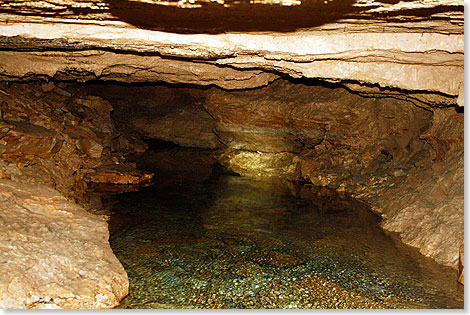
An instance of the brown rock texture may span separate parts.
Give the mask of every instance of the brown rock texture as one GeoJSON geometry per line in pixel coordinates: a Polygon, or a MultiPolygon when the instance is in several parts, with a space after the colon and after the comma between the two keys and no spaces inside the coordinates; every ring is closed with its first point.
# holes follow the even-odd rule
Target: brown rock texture
{"type": "Polygon", "coordinates": [[[332,82],[346,82],[352,86],[379,86],[389,91],[400,89],[420,94],[424,91],[443,96],[449,100],[463,104],[463,58],[464,54],[463,5],[458,1],[408,1],[404,3],[373,1],[306,1],[292,7],[246,4],[206,4],[202,1],[176,3],[197,7],[191,9],[164,6],[158,1],[96,1],[16,1],[0,1],[0,76],[6,80],[27,79],[46,76],[61,79],[73,79],[83,81],[93,79],[132,82],[148,82],[163,81],[174,83],[214,84],[227,89],[251,88],[266,85],[280,75],[320,79],[332,82]]]}
{"type": "Polygon", "coordinates": [[[0,263],[2,272],[0,274],[0,308],[112,308],[128,293],[128,281],[126,272],[112,252],[108,242],[109,233],[104,219],[88,213],[81,207],[72,203],[58,193],[46,187],[16,183],[12,181],[1,179],[0,184],[0,263]]]}
{"type": "MultiPolygon", "coordinates": [[[[4,83],[0,86],[0,103],[2,107],[3,120],[0,120],[0,171],[8,178],[20,182],[43,184],[56,189],[67,196],[76,198],[86,190],[87,186],[85,179],[91,173],[96,173],[96,169],[106,166],[121,168],[119,183],[138,184],[148,181],[150,174],[138,173],[131,167],[126,167],[125,155],[141,151],[134,148],[121,132],[117,130],[111,119],[110,113],[113,109],[109,102],[99,97],[88,95],[76,85],[32,84],[16,84],[8,85],[4,83]],[[128,175],[127,182],[125,169],[133,173],[128,175]]],[[[118,181],[106,180],[116,184],[118,181]]]]}
{"type": "Polygon", "coordinates": [[[6,155],[19,155],[17,156],[30,155],[37,156],[41,158],[50,158],[61,149],[63,140],[59,139],[57,133],[46,128],[25,122],[8,121],[4,120],[0,124],[2,131],[0,138],[2,143],[1,154],[6,155]]]}
{"type": "Polygon", "coordinates": [[[459,258],[459,247],[464,241],[464,178],[463,115],[451,110],[444,109],[435,111],[432,128],[428,131],[426,139],[433,139],[447,148],[447,152],[433,144],[433,149],[437,149],[436,161],[432,165],[406,177],[395,186],[390,188],[375,196],[372,204],[376,211],[383,213],[386,220],[383,223],[383,228],[400,233],[402,240],[406,243],[419,248],[421,253],[434,259],[440,263],[452,266],[457,269],[459,258]],[[448,119],[445,124],[441,125],[443,116],[448,119]],[[452,145],[453,149],[448,148],[452,145]]]}
{"type": "Polygon", "coordinates": [[[119,128],[135,132],[144,137],[171,141],[182,146],[214,149],[220,145],[218,137],[215,131],[215,122],[202,105],[205,95],[205,90],[178,86],[172,87],[162,85],[136,86],[126,86],[95,84],[86,87],[87,92],[112,101],[114,109],[113,117],[119,128]]]}
{"type": "Polygon", "coordinates": [[[0,83],[0,102],[1,106],[0,129],[0,268],[0,308],[113,308],[128,292],[128,283],[126,273],[109,246],[106,218],[93,215],[84,209],[92,212],[101,211],[101,199],[84,194],[93,185],[103,182],[114,187],[115,192],[148,182],[152,177],[151,173],[137,172],[134,165],[127,163],[124,155],[139,151],[115,128],[110,115],[112,106],[102,98],[88,95],[75,86],[49,83],[19,84],[0,83]]]}
{"type": "Polygon", "coordinates": [[[124,167],[118,164],[119,165],[105,165],[94,169],[85,175],[85,180],[92,183],[112,184],[125,185],[136,185],[148,183],[152,178],[153,174],[141,172],[132,167],[124,167]]]}
{"type": "Polygon", "coordinates": [[[367,202],[384,217],[383,228],[400,233],[404,242],[420,248],[421,252],[443,264],[457,267],[459,247],[463,242],[463,127],[463,114],[448,105],[464,106],[464,3],[455,0],[397,1],[381,0],[309,1],[281,0],[232,1],[88,0],[13,1],[0,0],[0,155],[0,220],[5,226],[0,233],[0,260],[5,266],[0,276],[0,306],[15,308],[28,307],[95,308],[114,307],[127,292],[126,274],[110,251],[105,223],[44,186],[52,187],[67,197],[79,200],[91,185],[137,186],[149,182],[152,174],[135,171],[127,157],[147,150],[142,137],[171,141],[182,146],[210,149],[221,164],[241,174],[252,176],[279,176],[343,190],[367,202]],[[164,86],[114,88],[101,92],[99,84],[85,88],[61,81],[87,82],[93,80],[133,83],[151,82],[181,83],[200,86],[171,88],[164,86]],[[17,81],[43,81],[26,85],[17,81]]]}
{"type": "Polygon", "coordinates": [[[459,275],[458,282],[462,284],[463,286],[464,282],[464,245],[462,244],[459,249],[459,275]]]}
{"type": "MultiPolygon", "coordinates": [[[[370,172],[385,165],[384,155],[393,155],[393,160],[386,166],[403,165],[426,144],[418,139],[419,131],[429,125],[431,112],[416,107],[412,103],[391,98],[365,98],[338,87],[309,86],[280,80],[264,88],[247,91],[227,92],[217,89],[211,89],[204,102],[204,106],[216,122],[216,132],[221,142],[230,150],[250,151],[244,154],[256,155],[260,152],[273,154],[290,153],[297,153],[297,159],[291,158],[291,176],[307,176],[311,178],[316,177],[324,171],[329,172],[334,168],[341,168],[342,172],[370,172]],[[298,163],[302,170],[299,175],[298,163]]],[[[253,167],[258,167],[264,176],[270,174],[263,164],[254,163],[253,167]]],[[[229,166],[240,162],[233,160],[229,166]]],[[[239,152],[232,155],[239,156],[239,152]]]]}
{"type": "Polygon", "coordinates": [[[116,110],[115,118],[130,129],[146,137],[170,141],[183,146],[219,149],[219,161],[238,173],[251,175],[317,178],[326,174],[333,174],[333,170],[344,173],[370,173],[378,169],[391,169],[411,164],[420,155],[431,140],[424,141],[419,132],[430,127],[432,111],[417,107],[411,102],[390,97],[362,97],[339,86],[320,86],[279,80],[263,88],[241,91],[226,91],[216,88],[203,90],[194,88],[177,88],[170,92],[170,88],[159,86],[139,88],[133,93],[129,87],[118,93],[118,87],[107,89],[103,85],[90,88],[89,92],[111,99],[116,110]]]}

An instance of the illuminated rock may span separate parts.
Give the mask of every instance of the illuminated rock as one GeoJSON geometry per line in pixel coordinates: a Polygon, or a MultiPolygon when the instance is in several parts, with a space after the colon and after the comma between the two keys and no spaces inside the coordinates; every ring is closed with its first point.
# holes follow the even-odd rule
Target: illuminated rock
{"type": "Polygon", "coordinates": [[[0,263],[2,271],[0,275],[0,308],[108,308],[116,306],[128,291],[128,281],[126,272],[113,253],[108,243],[109,233],[104,219],[86,212],[83,208],[71,202],[53,190],[41,186],[21,184],[1,179],[0,184],[0,215],[2,219],[0,237],[0,263]]]}

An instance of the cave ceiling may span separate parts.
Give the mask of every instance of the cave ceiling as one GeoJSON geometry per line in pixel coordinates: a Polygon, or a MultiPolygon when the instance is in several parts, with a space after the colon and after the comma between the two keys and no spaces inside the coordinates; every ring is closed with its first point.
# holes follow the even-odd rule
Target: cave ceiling
{"type": "Polygon", "coordinates": [[[239,89],[263,86],[282,76],[317,79],[346,84],[349,88],[367,92],[400,91],[417,94],[431,94],[448,102],[463,105],[464,27],[463,1],[449,0],[383,0],[379,1],[367,0],[300,1],[293,0],[226,1],[188,0],[170,1],[66,0],[44,1],[0,1],[0,80],[27,80],[39,78],[71,79],[80,81],[95,80],[108,80],[128,82],[153,82],[186,83],[202,85],[216,85],[225,89],[239,89]]]}

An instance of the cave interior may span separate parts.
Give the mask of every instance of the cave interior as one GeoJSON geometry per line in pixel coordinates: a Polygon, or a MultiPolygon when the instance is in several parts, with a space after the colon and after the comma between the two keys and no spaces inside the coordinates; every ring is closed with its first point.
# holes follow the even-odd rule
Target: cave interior
{"type": "Polygon", "coordinates": [[[179,1],[95,1],[53,1],[45,6],[24,1],[0,1],[0,218],[4,228],[0,235],[1,260],[6,272],[0,278],[0,307],[11,308],[188,308],[463,308],[464,171],[463,48],[463,5],[434,0],[425,6],[415,6],[418,1],[374,1],[359,6],[357,1],[283,1],[279,3],[179,1]],[[365,286],[350,279],[368,279],[365,286]]]}

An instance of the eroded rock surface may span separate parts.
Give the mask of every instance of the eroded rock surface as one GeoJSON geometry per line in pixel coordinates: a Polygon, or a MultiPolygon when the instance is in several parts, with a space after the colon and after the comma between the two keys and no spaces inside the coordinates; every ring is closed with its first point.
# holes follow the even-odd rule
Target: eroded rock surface
{"type": "Polygon", "coordinates": [[[8,85],[4,83],[0,86],[0,100],[2,115],[0,122],[0,173],[2,177],[21,182],[40,184],[55,188],[67,196],[76,198],[86,192],[88,175],[96,172],[99,167],[120,167],[119,181],[106,180],[107,183],[120,184],[139,184],[147,182],[151,179],[150,174],[140,173],[127,163],[125,156],[146,150],[138,145],[131,145],[125,134],[117,130],[111,119],[110,113],[113,109],[109,102],[99,97],[86,94],[77,86],[50,83],[18,84],[8,85]],[[126,181],[126,168],[130,173],[126,181]]]}
{"type": "Polygon", "coordinates": [[[391,187],[376,196],[373,205],[377,211],[384,213],[385,220],[382,226],[388,230],[399,232],[404,242],[413,246],[419,247],[422,254],[432,257],[438,262],[457,268],[459,260],[459,248],[464,240],[464,153],[463,138],[464,130],[463,125],[464,119],[463,114],[456,113],[453,109],[435,110],[432,128],[423,136],[428,142],[432,139],[434,155],[434,163],[404,178],[395,187],[391,187]]]}
{"type": "Polygon", "coordinates": [[[2,271],[0,275],[0,308],[113,308],[127,294],[128,286],[126,273],[109,246],[106,216],[98,217],[89,212],[106,213],[99,196],[84,193],[90,190],[90,186],[103,183],[113,186],[113,192],[131,190],[150,181],[154,174],[135,171],[135,165],[128,163],[125,156],[146,150],[139,143],[133,144],[115,128],[110,115],[112,107],[105,99],[83,93],[78,87],[44,82],[31,84],[0,84],[0,103],[1,107],[0,128],[0,262],[2,271]]]}
{"type": "Polygon", "coordinates": [[[118,192],[149,182],[153,175],[136,171],[128,157],[147,150],[141,137],[170,141],[183,146],[211,149],[220,163],[241,174],[253,176],[280,176],[344,190],[367,202],[384,217],[384,229],[399,232],[405,243],[419,247],[422,253],[446,265],[457,267],[459,245],[463,242],[463,114],[441,107],[464,104],[463,74],[464,60],[463,3],[454,0],[404,1],[320,1],[260,0],[250,4],[227,1],[141,1],[89,0],[18,1],[0,0],[0,81],[54,80],[188,83],[208,87],[203,90],[181,86],[176,89],[159,86],[109,90],[95,96],[75,84],[0,84],[0,193],[3,224],[7,225],[0,234],[6,272],[0,276],[0,295],[5,307],[113,307],[127,292],[125,273],[108,248],[106,224],[49,190],[28,184],[46,185],[78,201],[91,185],[112,184],[118,192]],[[318,79],[348,87],[303,86],[278,79],[282,77],[318,79]],[[113,108],[115,123],[110,119],[113,108]]]}
{"type": "Polygon", "coordinates": [[[128,292],[128,281],[126,272],[111,250],[108,241],[109,235],[107,224],[103,218],[90,214],[78,205],[72,203],[58,193],[43,186],[19,184],[9,180],[0,179],[0,269],[0,308],[108,308],[116,306],[128,292]]]}
{"type": "Polygon", "coordinates": [[[279,80],[264,88],[241,91],[226,91],[216,88],[203,90],[195,88],[177,88],[173,90],[162,86],[139,88],[131,93],[132,88],[104,88],[103,84],[88,88],[89,92],[110,99],[116,109],[115,118],[132,130],[146,137],[170,141],[183,146],[217,149],[221,152],[219,160],[234,171],[243,174],[270,176],[281,175],[295,179],[300,177],[311,178],[335,174],[333,170],[343,173],[366,174],[381,169],[392,169],[409,165],[426,153],[422,151],[434,140],[423,141],[419,138],[420,132],[430,126],[432,112],[418,107],[407,101],[383,97],[362,97],[338,86],[331,87],[290,82],[285,80],[279,80]]]}

